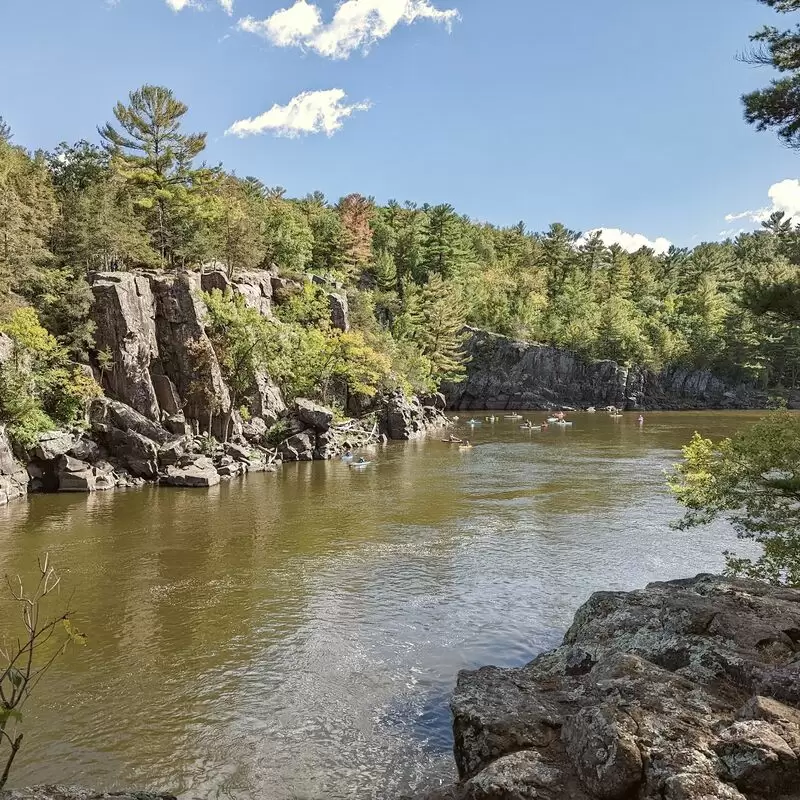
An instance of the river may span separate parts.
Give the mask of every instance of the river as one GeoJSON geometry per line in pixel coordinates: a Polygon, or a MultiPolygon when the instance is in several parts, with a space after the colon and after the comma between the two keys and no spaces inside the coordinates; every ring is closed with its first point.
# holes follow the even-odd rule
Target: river
{"type": "MultiPolygon", "coordinates": [[[[47,551],[61,572],[89,646],[68,652],[38,689],[25,714],[26,739],[10,785],[60,781],[104,788],[160,788],[191,798],[268,798],[272,800],[386,799],[413,788],[434,786],[453,777],[448,697],[459,669],[487,664],[518,665],[558,643],[579,604],[595,589],[632,589],[650,581],[720,569],[721,551],[735,540],[724,523],[702,532],[674,533],[667,524],[680,513],[664,487],[664,472],[695,429],[714,437],[731,433],[759,417],[748,413],[649,413],[641,427],[632,413],[617,421],[605,415],[573,414],[574,427],[529,433],[508,419],[467,429],[465,412],[455,431],[479,445],[466,452],[434,440],[391,444],[368,455],[376,463],[360,472],[340,462],[286,465],[276,474],[258,474],[207,491],[148,488],[107,494],[38,496],[0,509],[0,562],[5,572],[29,574],[37,554],[47,551]]],[[[0,629],[10,617],[3,606],[0,629]]]]}

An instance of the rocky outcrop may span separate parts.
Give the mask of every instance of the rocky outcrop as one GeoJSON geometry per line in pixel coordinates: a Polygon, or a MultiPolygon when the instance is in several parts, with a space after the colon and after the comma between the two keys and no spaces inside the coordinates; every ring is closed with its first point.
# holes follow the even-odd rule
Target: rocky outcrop
{"type": "Polygon", "coordinates": [[[350,328],[349,317],[349,307],[347,297],[343,292],[332,292],[327,294],[331,313],[331,323],[334,327],[339,329],[344,332],[348,332],[350,328]]]}
{"type": "Polygon", "coordinates": [[[155,319],[155,302],[149,277],[132,273],[99,273],[92,282],[93,302],[92,317],[96,327],[95,338],[97,351],[104,351],[111,360],[110,368],[104,369],[102,379],[105,387],[113,396],[121,399],[141,414],[152,419],[159,419],[158,400],[151,376],[151,364],[159,358],[155,319]]]}
{"type": "Polygon", "coordinates": [[[578,611],[561,647],[518,669],[485,668],[460,673],[451,704],[459,784],[431,797],[459,800],[680,800],[800,798],[800,591],[702,574],[694,579],[651,584],[640,592],[598,592],[578,611]]]}
{"type": "Polygon", "coordinates": [[[745,385],[729,385],[708,371],[673,367],[658,373],[638,368],[629,368],[612,361],[589,361],[572,351],[513,339],[470,328],[472,335],[467,345],[469,359],[466,380],[459,384],[444,387],[450,407],[454,409],[543,409],[561,406],[578,407],[597,407],[612,406],[631,409],[732,408],[766,407],[767,395],[745,385]]]}
{"type": "Polygon", "coordinates": [[[403,440],[419,438],[434,430],[449,426],[451,423],[443,413],[444,399],[442,395],[437,394],[425,399],[426,404],[416,396],[407,397],[403,392],[397,391],[385,397],[378,412],[378,417],[383,430],[388,439],[403,440]]]}
{"type": "Polygon", "coordinates": [[[10,501],[26,495],[28,490],[29,477],[24,465],[16,459],[4,425],[0,425],[0,505],[5,505],[10,501]]]}
{"type": "Polygon", "coordinates": [[[335,424],[333,410],[299,397],[283,420],[290,434],[279,444],[279,453],[284,461],[294,461],[328,460],[339,456],[347,449],[356,449],[374,445],[384,440],[377,422],[369,419],[351,419],[335,424]]]}
{"type": "MultiPolygon", "coordinates": [[[[266,272],[243,273],[231,281],[222,270],[205,273],[99,273],[92,277],[93,304],[92,317],[97,329],[96,342],[97,351],[104,354],[104,363],[98,362],[100,378],[107,393],[154,422],[163,424],[171,433],[185,433],[188,419],[198,428],[205,429],[210,425],[214,434],[223,439],[226,417],[232,410],[229,390],[223,379],[219,363],[206,333],[206,311],[201,291],[230,290],[242,296],[247,304],[269,318],[272,314],[273,274],[266,272]]],[[[274,421],[285,408],[280,392],[267,375],[260,375],[246,401],[251,413],[274,421]]],[[[233,413],[233,433],[240,431],[238,415],[233,413]]]]}

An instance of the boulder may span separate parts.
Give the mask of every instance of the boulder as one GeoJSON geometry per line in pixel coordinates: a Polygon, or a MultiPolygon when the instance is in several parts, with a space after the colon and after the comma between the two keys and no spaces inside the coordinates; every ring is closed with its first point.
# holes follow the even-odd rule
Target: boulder
{"type": "Polygon", "coordinates": [[[255,384],[248,394],[248,408],[252,417],[260,417],[269,426],[273,426],[285,412],[287,407],[280,389],[272,380],[267,373],[262,372],[256,375],[255,384]]]}
{"type": "Polygon", "coordinates": [[[67,455],[62,455],[55,462],[54,469],[57,491],[62,492],[90,492],[114,488],[117,482],[117,478],[110,464],[100,462],[94,466],[67,455]]]}
{"type": "Polygon", "coordinates": [[[279,451],[283,459],[287,461],[310,461],[314,459],[316,445],[313,431],[306,431],[294,435],[280,444],[279,451]]]}
{"type": "Polygon", "coordinates": [[[425,436],[428,432],[448,426],[452,423],[446,418],[443,412],[432,406],[423,406],[416,396],[406,397],[402,391],[397,391],[383,398],[380,414],[382,429],[389,439],[404,440],[413,439],[425,436]]]}
{"type": "Polygon", "coordinates": [[[324,432],[328,430],[331,424],[334,415],[332,410],[306,399],[298,398],[295,402],[294,413],[295,417],[307,427],[311,427],[318,431],[324,432]]]}
{"type": "Polygon", "coordinates": [[[578,610],[562,646],[517,669],[484,668],[460,673],[451,703],[457,765],[461,783],[431,796],[465,800],[526,800],[531,797],[558,800],[682,800],[800,798],[800,591],[704,574],[692,579],[651,584],[639,592],[598,592],[578,610]]]}
{"type": "Polygon", "coordinates": [[[191,451],[193,442],[189,437],[184,437],[162,445],[158,450],[157,457],[159,465],[163,467],[177,464],[191,451]]]}
{"type": "Polygon", "coordinates": [[[173,435],[155,421],[149,419],[123,403],[103,397],[91,401],[88,414],[90,423],[93,427],[97,426],[115,428],[125,432],[132,432],[157,443],[164,443],[172,439],[173,435]]]}
{"type": "Polygon", "coordinates": [[[255,416],[244,422],[242,432],[245,439],[251,441],[258,443],[262,443],[268,431],[268,427],[265,421],[261,417],[255,416]]]}
{"type": "Polygon", "coordinates": [[[251,452],[249,448],[241,445],[230,442],[224,445],[224,450],[225,454],[231,457],[235,461],[247,464],[250,463],[251,457],[251,452]]]}
{"type": "Polygon", "coordinates": [[[100,446],[92,439],[84,435],[76,440],[66,454],[78,460],[93,463],[101,459],[102,453],[100,446]]]}
{"type": "Polygon", "coordinates": [[[347,297],[344,293],[336,293],[332,292],[327,295],[330,307],[331,323],[334,327],[344,332],[348,332],[350,328],[349,321],[349,309],[347,297]]]}
{"type": "Polygon", "coordinates": [[[51,431],[39,435],[37,444],[34,446],[32,454],[34,458],[44,461],[51,461],[66,453],[73,447],[75,440],[71,434],[61,431],[51,431]]]}
{"type": "Polygon", "coordinates": [[[0,505],[4,505],[14,499],[25,496],[28,490],[29,476],[25,466],[15,458],[12,446],[7,434],[5,425],[0,424],[0,505]]]}
{"type": "Polygon", "coordinates": [[[168,466],[160,478],[160,483],[170,486],[194,488],[201,488],[214,486],[220,483],[220,475],[208,459],[199,459],[193,463],[186,466],[168,466]]]}

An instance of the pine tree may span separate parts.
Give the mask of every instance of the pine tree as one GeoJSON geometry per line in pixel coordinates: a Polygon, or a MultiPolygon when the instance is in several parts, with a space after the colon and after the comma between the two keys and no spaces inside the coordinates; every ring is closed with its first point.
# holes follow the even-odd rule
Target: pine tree
{"type": "Polygon", "coordinates": [[[438,275],[445,279],[453,278],[459,273],[466,260],[466,252],[463,238],[461,221],[450,204],[440,204],[427,210],[428,223],[424,238],[423,253],[423,265],[427,275],[438,275]]]}
{"type": "Polygon", "coordinates": [[[423,354],[429,361],[429,378],[432,388],[437,387],[444,382],[458,382],[464,379],[467,359],[464,349],[464,344],[470,335],[465,329],[466,310],[458,292],[452,284],[447,284],[439,274],[433,274],[428,282],[422,289],[418,308],[412,318],[414,326],[414,336],[423,354]]]}
{"type": "Polygon", "coordinates": [[[136,190],[138,206],[145,211],[154,247],[163,265],[171,265],[176,261],[183,245],[195,231],[185,222],[198,210],[192,192],[197,186],[210,177],[209,170],[193,170],[192,162],[206,147],[206,133],[187,134],[181,133],[181,122],[189,107],[174,97],[172,91],[164,87],[146,85],[129,94],[129,104],[117,103],[114,112],[119,128],[108,122],[99,128],[99,132],[116,166],[136,190]]]}

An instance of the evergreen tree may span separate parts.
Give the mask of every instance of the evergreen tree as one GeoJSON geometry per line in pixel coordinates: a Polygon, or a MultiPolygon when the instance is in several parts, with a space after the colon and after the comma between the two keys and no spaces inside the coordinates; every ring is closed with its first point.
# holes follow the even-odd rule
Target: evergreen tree
{"type": "Polygon", "coordinates": [[[453,278],[459,273],[466,260],[466,249],[463,241],[461,221],[450,204],[440,204],[427,210],[427,228],[424,236],[422,266],[428,276],[438,275],[445,279],[453,278]]]}
{"type": "Polygon", "coordinates": [[[118,103],[113,111],[119,127],[107,123],[98,129],[116,167],[135,189],[137,206],[144,211],[153,245],[163,265],[173,265],[186,253],[180,253],[196,231],[196,226],[185,224],[198,213],[197,201],[201,199],[193,190],[210,178],[209,171],[192,169],[192,162],[206,147],[206,133],[186,134],[181,132],[182,120],[189,108],[174,97],[172,91],[164,87],[146,85],[129,94],[129,104],[118,103]]]}
{"type": "Polygon", "coordinates": [[[456,287],[447,284],[440,275],[435,273],[421,291],[418,307],[412,315],[413,335],[429,365],[428,377],[431,389],[437,387],[443,382],[458,382],[464,378],[466,359],[464,344],[470,335],[464,330],[466,311],[456,287]]]}

